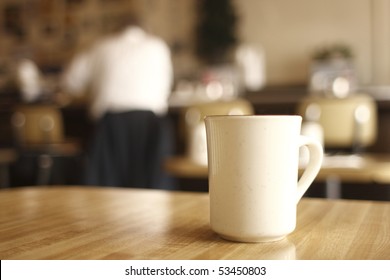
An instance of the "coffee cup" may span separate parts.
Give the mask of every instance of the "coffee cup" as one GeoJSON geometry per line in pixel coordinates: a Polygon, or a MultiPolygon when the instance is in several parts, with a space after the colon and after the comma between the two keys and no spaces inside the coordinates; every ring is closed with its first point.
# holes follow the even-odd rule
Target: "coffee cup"
{"type": "Polygon", "coordinates": [[[205,118],[206,129],[209,177],[210,219],[211,228],[224,239],[242,242],[267,242],[281,240],[295,230],[297,205],[303,195],[312,183],[319,172],[322,163],[323,151],[321,144],[314,139],[300,134],[302,120],[301,116],[209,116],[205,118]],[[299,159],[299,148],[305,145],[309,151],[309,159],[302,176],[298,179],[299,159]]]}

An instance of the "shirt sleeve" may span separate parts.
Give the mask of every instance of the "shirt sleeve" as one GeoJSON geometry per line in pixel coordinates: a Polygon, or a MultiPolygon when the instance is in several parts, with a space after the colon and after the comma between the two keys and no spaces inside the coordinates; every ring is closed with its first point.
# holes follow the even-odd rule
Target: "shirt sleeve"
{"type": "Polygon", "coordinates": [[[91,73],[91,61],[89,53],[83,53],[76,56],[71,62],[64,74],[62,83],[65,90],[70,93],[76,95],[80,95],[85,92],[85,91],[89,85],[91,73]]]}

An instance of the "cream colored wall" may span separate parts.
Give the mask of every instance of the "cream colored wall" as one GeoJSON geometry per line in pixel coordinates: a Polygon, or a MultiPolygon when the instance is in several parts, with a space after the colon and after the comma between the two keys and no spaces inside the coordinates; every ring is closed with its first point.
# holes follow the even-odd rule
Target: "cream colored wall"
{"type": "Polygon", "coordinates": [[[356,56],[356,66],[362,83],[371,83],[372,62],[371,23],[372,25],[371,0],[296,0],[292,1],[282,0],[236,0],[236,4],[240,11],[242,18],[240,33],[243,40],[254,45],[263,46],[267,60],[267,79],[269,84],[282,84],[303,83],[307,81],[309,61],[312,51],[318,47],[329,44],[340,43],[345,43],[351,46],[356,56]]]}
{"type": "Polygon", "coordinates": [[[390,83],[390,0],[372,0],[372,21],[373,19],[372,26],[372,35],[373,41],[372,56],[373,62],[372,83],[382,85],[386,84],[389,85],[390,83]]]}
{"type": "MultiPolygon", "coordinates": [[[[361,84],[390,84],[390,0],[296,0],[292,1],[284,0],[233,0],[239,12],[241,20],[239,28],[239,35],[242,41],[263,48],[266,54],[267,84],[303,84],[307,81],[310,56],[316,48],[326,45],[338,43],[344,43],[351,46],[355,55],[355,61],[361,84]]],[[[175,59],[178,72],[188,72],[197,67],[192,55],[193,29],[195,18],[194,6],[196,0],[153,0],[147,1],[135,0],[144,3],[144,13],[151,28],[171,42],[178,41],[182,44],[184,48],[175,59]]]]}

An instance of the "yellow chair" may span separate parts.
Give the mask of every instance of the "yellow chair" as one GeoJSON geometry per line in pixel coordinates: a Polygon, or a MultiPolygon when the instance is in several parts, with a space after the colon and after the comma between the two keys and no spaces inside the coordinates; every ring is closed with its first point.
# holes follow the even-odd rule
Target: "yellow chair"
{"type": "Polygon", "coordinates": [[[206,134],[204,120],[205,117],[211,115],[252,115],[254,111],[252,104],[244,99],[236,99],[229,101],[222,101],[197,104],[192,105],[184,109],[182,113],[182,119],[185,126],[187,155],[193,162],[203,165],[207,165],[207,147],[206,134]]]}
{"type": "Polygon", "coordinates": [[[309,96],[300,103],[297,110],[298,114],[302,115],[305,121],[313,121],[318,123],[322,126],[324,135],[324,143],[325,149],[349,149],[353,152],[359,152],[363,149],[370,146],[375,142],[377,135],[377,106],[375,101],[371,96],[364,94],[355,94],[342,99],[336,98],[329,98],[309,96]]]}
{"type": "MultiPolygon", "coordinates": [[[[341,160],[346,164],[352,160],[359,162],[360,154],[368,147],[374,143],[377,137],[377,106],[375,100],[370,96],[362,93],[358,94],[357,93],[344,98],[307,96],[298,106],[297,111],[303,118],[305,122],[318,124],[322,127],[324,148],[327,153],[332,154],[341,154],[340,157],[347,156],[341,160]]],[[[325,179],[325,189],[327,198],[342,198],[342,183],[337,173],[330,176],[325,179]]]]}
{"type": "Polygon", "coordinates": [[[54,157],[75,157],[80,155],[82,150],[78,141],[65,138],[63,121],[60,109],[52,105],[17,105],[14,109],[11,119],[15,144],[21,156],[26,155],[37,157],[38,161],[38,168],[37,185],[44,185],[49,184],[51,177],[54,157]]]}

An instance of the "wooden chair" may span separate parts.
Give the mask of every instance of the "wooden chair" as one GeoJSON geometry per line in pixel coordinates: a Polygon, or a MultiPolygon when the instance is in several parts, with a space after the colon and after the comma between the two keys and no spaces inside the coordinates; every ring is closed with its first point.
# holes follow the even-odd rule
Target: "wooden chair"
{"type": "Polygon", "coordinates": [[[15,150],[14,149],[6,148],[0,148],[0,188],[4,188],[9,187],[9,166],[15,162],[17,160],[18,156],[15,150]]]}
{"type": "Polygon", "coordinates": [[[322,126],[324,134],[324,145],[325,149],[343,149],[355,153],[360,152],[374,143],[377,136],[377,107],[375,101],[371,96],[364,94],[356,94],[345,98],[329,98],[309,96],[300,103],[297,110],[298,114],[302,115],[305,121],[312,121],[317,122],[322,126]]]}
{"type": "MultiPolygon", "coordinates": [[[[355,94],[342,99],[310,96],[304,99],[297,108],[298,114],[303,115],[304,121],[313,122],[320,124],[323,130],[323,140],[325,152],[332,154],[333,153],[342,154],[342,156],[354,156],[353,160],[360,160],[359,155],[368,147],[374,143],[377,137],[377,107],[375,102],[371,96],[364,94],[355,94]]],[[[326,197],[331,198],[338,198],[342,197],[342,183],[339,177],[335,174],[326,178],[326,197]]]]}
{"type": "Polygon", "coordinates": [[[237,99],[229,101],[223,101],[204,103],[192,105],[184,109],[182,113],[182,119],[185,127],[187,155],[192,161],[203,165],[207,165],[207,145],[204,118],[209,115],[250,115],[254,113],[254,109],[251,103],[244,99],[237,99]]]}
{"type": "Polygon", "coordinates": [[[83,153],[79,142],[73,139],[66,139],[64,132],[64,126],[62,116],[60,109],[52,105],[17,105],[14,109],[11,119],[15,144],[21,156],[30,156],[37,158],[38,172],[36,184],[41,185],[46,185],[50,183],[53,166],[53,158],[58,157],[66,158],[79,156],[83,153]]]}

